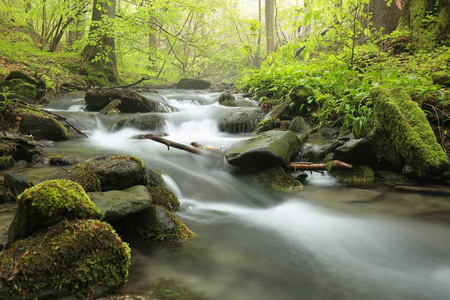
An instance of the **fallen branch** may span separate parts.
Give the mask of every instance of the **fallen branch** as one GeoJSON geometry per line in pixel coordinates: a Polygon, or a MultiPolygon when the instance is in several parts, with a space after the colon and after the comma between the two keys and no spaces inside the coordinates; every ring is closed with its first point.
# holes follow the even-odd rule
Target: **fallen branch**
{"type": "Polygon", "coordinates": [[[338,160],[334,160],[327,163],[322,163],[294,162],[288,163],[287,167],[288,169],[301,170],[325,170],[327,169],[327,165],[332,169],[346,168],[350,168],[354,167],[352,165],[338,160]]]}
{"type": "MultiPolygon", "coordinates": [[[[151,79],[149,78],[142,77],[140,80],[134,83],[126,85],[110,87],[105,87],[101,89],[118,89],[122,88],[125,89],[136,85],[146,80],[147,80],[151,79]]],[[[153,89],[151,89],[152,92],[157,93],[157,91],[153,89]]]]}
{"type": "Polygon", "coordinates": [[[223,155],[216,153],[193,147],[182,144],[168,140],[159,136],[158,136],[151,134],[145,134],[144,137],[163,144],[167,146],[167,147],[169,151],[171,146],[172,147],[189,152],[194,154],[221,159],[223,158],[223,155]]]}

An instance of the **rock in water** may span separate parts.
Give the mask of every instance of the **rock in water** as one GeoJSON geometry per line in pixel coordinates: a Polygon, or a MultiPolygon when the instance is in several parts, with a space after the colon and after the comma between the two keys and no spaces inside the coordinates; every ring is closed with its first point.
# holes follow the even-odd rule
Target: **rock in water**
{"type": "Polygon", "coordinates": [[[260,108],[241,108],[231,112],[220,118],[219,117],[218,124],[219,130],[223,132],[234,133],[250,133],[255,129],[259,122],[262,118],[263,112],[260,108]]]}
{"type": "Polygon", "coordinates": [[[374,111],[380,124],[385,130],[394,147],[402,156],[407,164],[410,165],[419,178],[431,178],[441,175],[444,170],[449,167],[447,157],[440,145],[438,144],[435,136],[426,118],[424,113],[416,103],[412,101],[404,88],[397,88],[390,90],[382,88],[375,88],[371,90],[371,95],[374,105],[374,111]]]}
{"type": "Polygon", "coordinates": [[[290,160],[291,156],[299,150],[308,137],[304,136],[300,138],[292,132],[288,131],[276,131],[272,130],[270,131],[264,132],[248,140],[239,142],[233,145],[226,151],[225,155],[228,162],[232,165],[246,167],[256,167],[285,166],[290,160]]]}
{"type": "Polygon", "coordinates": [[[9,249],[0,252],[0,299],[67,299],[95,299],[102,296],[117,292],[124,286],[127,280],[130,261],[130,248],[122,241],[109,224],[96,220],[65,220],[47,229],[25,239],[14,243],[9,249]]]}

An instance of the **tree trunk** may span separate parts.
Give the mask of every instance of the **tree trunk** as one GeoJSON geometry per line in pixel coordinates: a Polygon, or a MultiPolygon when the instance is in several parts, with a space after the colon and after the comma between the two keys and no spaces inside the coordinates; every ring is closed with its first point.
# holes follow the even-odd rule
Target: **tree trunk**
{"type": "Polygon", "coordinates": [[[450,31],[450,4],[448,0],[439,0],[436,7],[435,4],[436,0],[405,0],[403,4],[401,18],[399,24],[399,29],[407,27],[413,32],[420,32],[426,28],[427,24],[423,21],[427,14],[430,14],[436,17],[436,23],[431,25],[436,31],[436,40],[439,41],[448,38],[450,31]]]}
{"type": "Polygon", "coordinates": [[[83,50],[83,55],[92,65],[97,70],[103,72],[107,75],[109,81],[117,84],[118,82],[117,62],[115,52],[115,39],[113,35],[112,22],[115,16],[116,6],[116,0],[94,0],[92,15],[92,20],[89,32],[89,42],[83,50]]]}
{"type": "MultiPolygon", "coordinates": [[[[371,20],[369,21],[373,23],[373,27],[378,30],[382,27],[384,28],[382,32],[384,34],[389,34],[393,32],[397,28],[401,13],[402,12],[394,0],[389,7],[385,0],[372,0],[368,6],[366,7],[365,11],[372,14],[371,20]]],[[[367,26],[367,24],[364,25],[367,26]]]]}
{"type": "Polygon", "coordinates": [[[269,54],[273,52],[275,52],[276,48],[275,25],[275,7],[274,0],[265,0],[265,18],[266,32],[266,36],[267,54],[269,54]]]}

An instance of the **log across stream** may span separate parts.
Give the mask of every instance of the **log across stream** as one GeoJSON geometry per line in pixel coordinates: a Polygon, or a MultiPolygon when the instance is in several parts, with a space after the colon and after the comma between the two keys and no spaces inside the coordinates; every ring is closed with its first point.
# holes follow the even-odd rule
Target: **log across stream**
{"type": "MultiPolygon", "coordinates": [[[[189,244],[178,249],[165,250],[133,249],[129,281],[124,292],[143,294],[149,285],[160,278],[172,279],[211,299],[237,300],[310,299],[448,299],[450,292],[450,224],[431,219],[410,217],[419,214],[422,203],[434,203],[446,200],[444,196],[433,196],[414,193],[400,193],[386,186],[376,186],[369,189],[342,187],[325,172],[311,173],[303,192],[287,195],[264,190],[243,180],[240,175],[240,170],[226,164],[219,165],[209,158],[171,148],[170,152],[165,145],[146,139],[134,139],[136,135],[148,133],[132,128],[110,131],[114,117],[83,111],[83,99],[74,99],[51,103],[49,108],[62,115],[86,133],[90,138],[58,142],[43,152],[48,156],[58,154],[81,160],[104,154],[131,154],[142,158],[147,167],[162,172],[168,186],[177,193],[181,203],[180,217],[198,236],[189,244]]],[[[178,111],[164,114],[165,124],[163,131],[169,133],[168,139],[186,145],[194,142],[218,148],[227,147],[240,140],[249,138],[248,134],[225,134],[217,129],[217,118],[234,109],[217,104],[219,93],[188,91],[164,90],[150,96],[175,107],[178,111]]],[[[24,170],[31,179],[41,178],[53,170],[45,166],[37,166],[29,170],[24,170]]]]}

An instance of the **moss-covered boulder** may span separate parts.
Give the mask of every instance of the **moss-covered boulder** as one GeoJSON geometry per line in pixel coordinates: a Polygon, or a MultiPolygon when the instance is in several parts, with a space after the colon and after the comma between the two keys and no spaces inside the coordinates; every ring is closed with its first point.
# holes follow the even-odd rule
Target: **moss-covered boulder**
{"type": "Polygon", "coordinates": [[[0,101],[0,112],[3,118],[5,127],[12,129],[17,132],[27,135],[31,135],[35,140],[44,139],[58,141],[65,140],[82,136],[75,128],[73,125],[68,123],[66,119],[57,115],[38,108],[33,106],[28,105],[22,102],[12,101],[8,104],[0,101]]]}
{"type": "Polygon", "coordinates": [[[165,119],[162,115],[158,114],[150,113],[145,113],[117,119],[114,123],[113,128],[114,130],[118,130],[125,127],[132,127],[140,130],[147,131],[160,132],[164,132],[165,124],[165,119]]]}
{"type": "Polygon", "coordinates": [[[124,89],[105,89],[107,90],[97,89],[86,93],[85,99],[86,105],[86,109],[92,111],[100,111],[104,108],[111,102],[116,99],[120,100],[122,102],[116,106],[121,112],[125,113],[148,112],[166,112],[165,106],[160,103],[140,95],[132,91],[124,89]]]}
{"type": "Polygon", "coordinates": [[[114,190],[122,190],[137,185],[147,185],[147,173],[143,162],[140,158],[133,156],[121,155],[119,156],[103,156],[91,159],[85,162],[75,165],[67,170],[69,172],[62,172],[57,175],[58,178],[70,179],[78,183],[88,192],[92,192],[114,190]]]}
{"type": "Polygon", "coordinates": [[[208,80],[196,79],[188,78],[184,78],[179,80],[179,81],[176,85],[177,89],[199,90],[204,90],[211,86],[211,82],[207,81],[208,80]]]}
{"type": "Polygon", "coordinates": [[[22,160],[28,163],[34,164],[43,160],[41,154],[43,146],[42,145],[27,137],[19,134],[12,134],[4,131],[4,135],[0,136],[0,170],[8,168],[13,166],[18,161],[22,160]]]}
{"type": "Polygon", "coordinates": [[[278,192],[289,193],[299,192],[304,188],[301,182],[286,174],[283,168],[278,166],[277,167],[261,170],[256,173],[252,175],[246,175],[244,178],[245,180],[256,183],[264,187],[278,192]]]}
{"type": "Polygon", "coordinates": [[[164,187],[159,186],[155,187],[152,187],[148,186],[147,188],[151,195],[152,199],[152,204],[161,206],[167,209],[172,212],[177,211],[178,211],[180,207],[180,203],[177,196],[170,190],[164,187]]]}
{"type": "Polygon", "coordinates": [[[195,234],[187,228],[187,226],[171,212],[162,206],[153,205],[149,208],[111,223],[124,240],[133,244],[142,244],[152,246],[178,246],[193,238],[195,234]]]}
{"type": "Polygon", "coordinates": [[[239,108],[219,118],[218,123],[219,130],[223,132],[234,133],[249,133],[253,131],[261,120],[263,115],[263,111],[259,108],[239,108]]]}
{"type": "Polygon", "coordinates": [[[65,219],[76,219],[81,218],[85,219],[94,218],[101,218],[101,212],[89,198],[81,186],[71,180],[51,180],[43,182],[24,191],[18,198],[18,209],[13,221],[10,226],[8,233],[8,243],[23,239],[36,232],[51,225],[55,224],[65,219]]]}
{"type": "Polygon", "coordinates": [[[371,95],[374,105],[374,110],[379,124],[383,127],[396,150],[401,154],[407,164],[411,166],[419,178],[431,178],[441,175],[444,170],[449,167],[447,157],[440,145],[437,143],[436,138],[427,120],[423,111],[418,107],[417,103],[413,102],[407,92],[402,88],[397,88],[390,90],[382,88],[376,88],[371,90],[371,95]]]}
{"type": "Polygon", "coordinates": [[[127,280],[130,261],[130,249],[119,237],[109,224],[96,220],[65,220],[47,229],[25,239],[15,243],[8,249],[0,252],[0,299],[62,299],[68,297],[72,299],[95,299],[101,296],[117,292],[124,286],[127,280]]]}
{"type": "Polygon", "coordinates": [[[89,192],[88,195],[94,204],[100,209],[104,216],[104,221],[110,222],[127,216],[148,208],[153,204],[152,197],[145,187],[141,185],[138,185],[121,191],[117,190],[113,190],[104,192],[89,192]]]}
{"type": "Polygon", "coordinates": [[[51,86],[47,86],[46,81],[51,81],[45,78],[43,74],[34,76],[30,75],[18,70],[12,70],[5,80],[1,85],[1,89],[7,89],[9,93],[12,93],[25,100],[37,100],[41,98],[45,95],[46,91],[51,88],[51,86]]]}
{"type": "Polygon", "coordinates": [[[110,102],[103,108],[98,112],[98,115],[112,115],[120,113],[119,107],[122,102],[122,101],[118,99],[115,99],[110,102]]]}
{"type": "Polygon", "coordinates": [[[271,130],[260,134],[247,140],[241,141],[233,145],[225,151],[225,155],[228,162],[232,165],[246,167],[259,167],[284,166],[289,162],[292,155],[296,153],[307,140],[307,135],[300,138],[297,135],[290,131],[277,131],[271,130]]]}
{"type": "Polygon", "coordinates": [[[432,73],[431,78],[432,76],[433,83],[436,84],[447,87],[450,87],[450,72],[442,71],[438,72],[432,73]]]}
{"type": "Polygon", "coordinates": [[[235,97],[229,92],[225,92],[220,95],[218,100],[219,104],[223,105],[224,106],[233,107],[237,106],[235,99],[235,97]]]}
{"type": "Polygon", "coordinates": [[[362,185],[370,183],[375,180],[375,174],[374,170],[370,167],[366,165],[358,166],[349,169],[333,169],[330,173],[342,183],[350,185],[362,185]]]}

